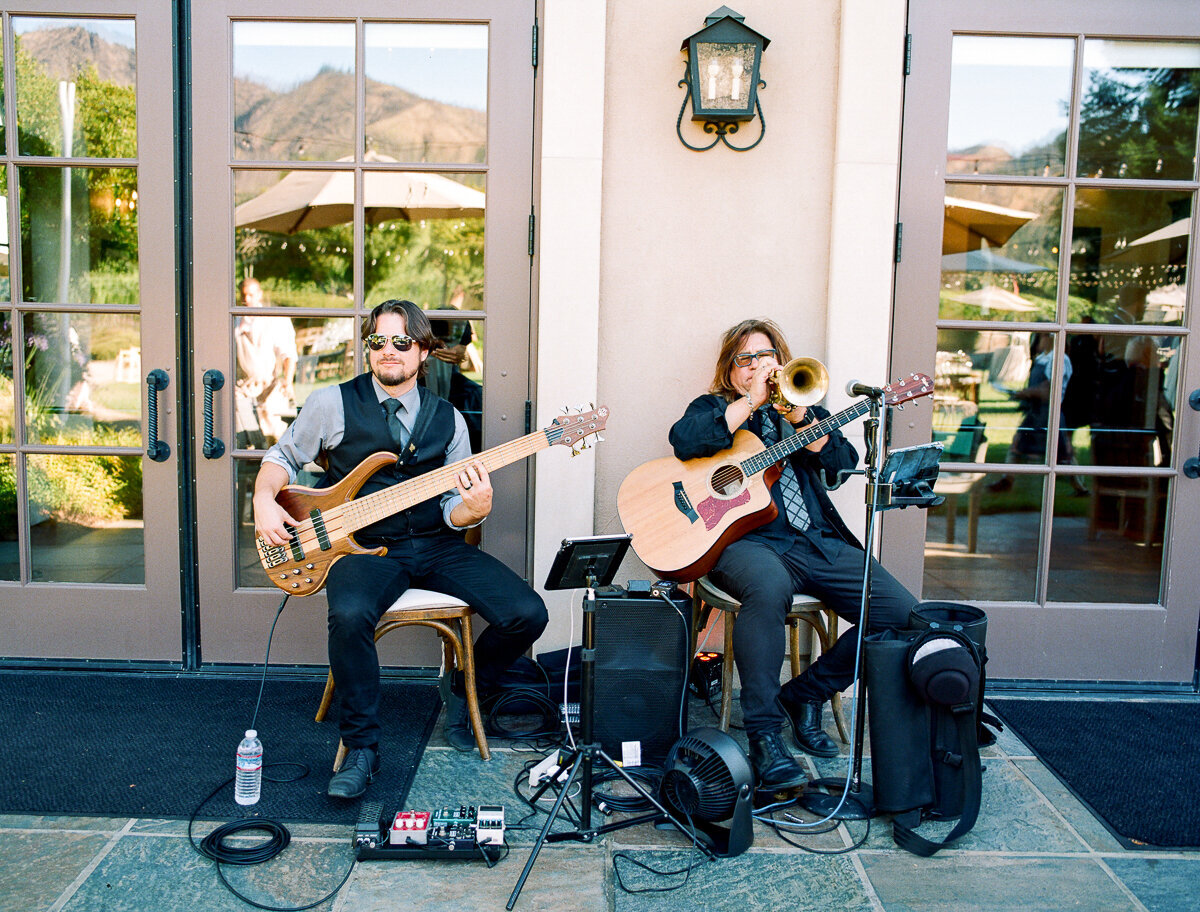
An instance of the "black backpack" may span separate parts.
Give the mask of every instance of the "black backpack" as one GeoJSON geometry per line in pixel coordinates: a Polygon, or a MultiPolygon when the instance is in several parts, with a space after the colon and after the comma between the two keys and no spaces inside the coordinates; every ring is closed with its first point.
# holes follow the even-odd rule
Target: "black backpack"
{"type": "Polygon", "coordinates": [[[898,846],[926,858],[970,831],[978,817],[982,790],[982,765],[979,755],[984,675],[986,615],[975,607],[953,603],[925,602],[914,607],[908,630],[884,632],[867,638],[865,660],[870,729],[874,801],[877,810],[893,813],[893,838],[898,846]],[[933,842],[915,832],[923,819],[955,819],[959,821],[943,841],[933,842]]]}

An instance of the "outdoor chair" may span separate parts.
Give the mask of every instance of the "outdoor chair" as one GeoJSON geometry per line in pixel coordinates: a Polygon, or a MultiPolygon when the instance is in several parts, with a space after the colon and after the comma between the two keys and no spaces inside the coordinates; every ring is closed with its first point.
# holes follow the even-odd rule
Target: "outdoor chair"
{"type": "MultiPolygon", "coordinates": [[[[472,623],[473,608],[458,598],[434,591],[413,588],[406,591],[385,612],[377,625],[374,638],[377,643],[388,632],[407,626],[424,626],[434,629],[443,641],[443,673],[448,681],[455,668],[463,673],[469,719],[482,760],[490,760],[490,753],[479,708],[476,686],[472,623]]],[[[318,722],[323,721],[332,702],[335,682],[331,670],[316,718],[318,722]]],[[[333,768],[337,771],[346,753],[344,744],[340,740],[333,768]]]]}
{"type": "MultiPolygon", "coordinates": [[[[693,630],[698,632],[706,625],[713,608],[724,612],[724,649],[721,678],[721,702],[719,728],[727,732],[731,721],[734,666],[733,645],[733,629],[741,603],[704,576],[694,582],[692,596],[693,630]]],[[[827,651],[838,638],[838,616],[818,599],[810,595],[796,594],[786,618],[788,630],[792,677],[801,674],[814,659],[811,634],[808,639],[807,652],[801,657],[800,634],[800,622],[808,625],[815,634],[823,652],[827,651]]],[[[830,700],[839,735],[844,743],[849,742],[840,693],[835,693],[830,700]]]]}

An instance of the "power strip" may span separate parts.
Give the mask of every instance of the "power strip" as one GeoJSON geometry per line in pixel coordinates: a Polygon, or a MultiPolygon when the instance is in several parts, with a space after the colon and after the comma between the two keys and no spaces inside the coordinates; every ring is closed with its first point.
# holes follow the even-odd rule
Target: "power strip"
{"type": "Polygon", "coordinates": [[[481,859],[494,864],[503,855],[505,824],[503,807],[494,805],[447,807],[431,812],[385,812],[381,802],[363,802],[353,842],[358,860],[418,859],[464,860],[481,859]]]}
{"type": "Polygon", "coordinates": [[[529,787],[534,790],[547,778],[553,776],[558,783],[566,782],[567,770],[561,766],[561,754],[557,750],[549,754],[529,771],[529,787]]]}

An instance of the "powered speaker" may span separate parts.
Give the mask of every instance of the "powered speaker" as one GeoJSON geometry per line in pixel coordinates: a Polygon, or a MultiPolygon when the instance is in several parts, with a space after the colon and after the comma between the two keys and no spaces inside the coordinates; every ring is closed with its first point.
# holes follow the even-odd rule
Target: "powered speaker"
{"type": "Polygon", "coordinates": [[[667,588],[666,598],[635,592],[630,590],[608,587],[596,591],[595,636],[595,666],[593,734],[605,752],[616,761],[621,759],[623,742],[640,741],[642,764],[661,765],[675,742],[687,731],[686,698],[691,644],[691,598],[667,588]]]}

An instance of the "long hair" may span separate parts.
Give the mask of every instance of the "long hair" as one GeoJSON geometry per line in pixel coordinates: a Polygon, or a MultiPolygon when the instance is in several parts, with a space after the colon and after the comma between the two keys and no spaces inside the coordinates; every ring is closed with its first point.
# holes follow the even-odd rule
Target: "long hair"
{"type": "MultiPolygon", "coordinates": [[[[404,318],[406,333],[413,338],[421,349],[431,352],[443,345],[433,332],[429,319],[421,308],[411,301],[390,299],[375,306],[363,322],[360,337],[364,344],[368,336],[376,332],[379,317],[386,313],[398,314],[404,318]]],[[[421,360],[418,370],[418,377],[424,377],[426,372],[426,360],[421,360]]]]}
{"type": "Polygon", "coordinates": [[[761,333],[769,339],[772,347],[777,350],[779,364],[785,364],[791,360],[790,350],[782,331],[774,322],[764,319],[747,319],[728,329],[723,336],[712,383],[708,392],[718,395],[730,402],[742,395],[733,387],[730,381],[731,370],[734,366],[734,358],[740,351],[746,339],[752,334],[761,333]]]}

